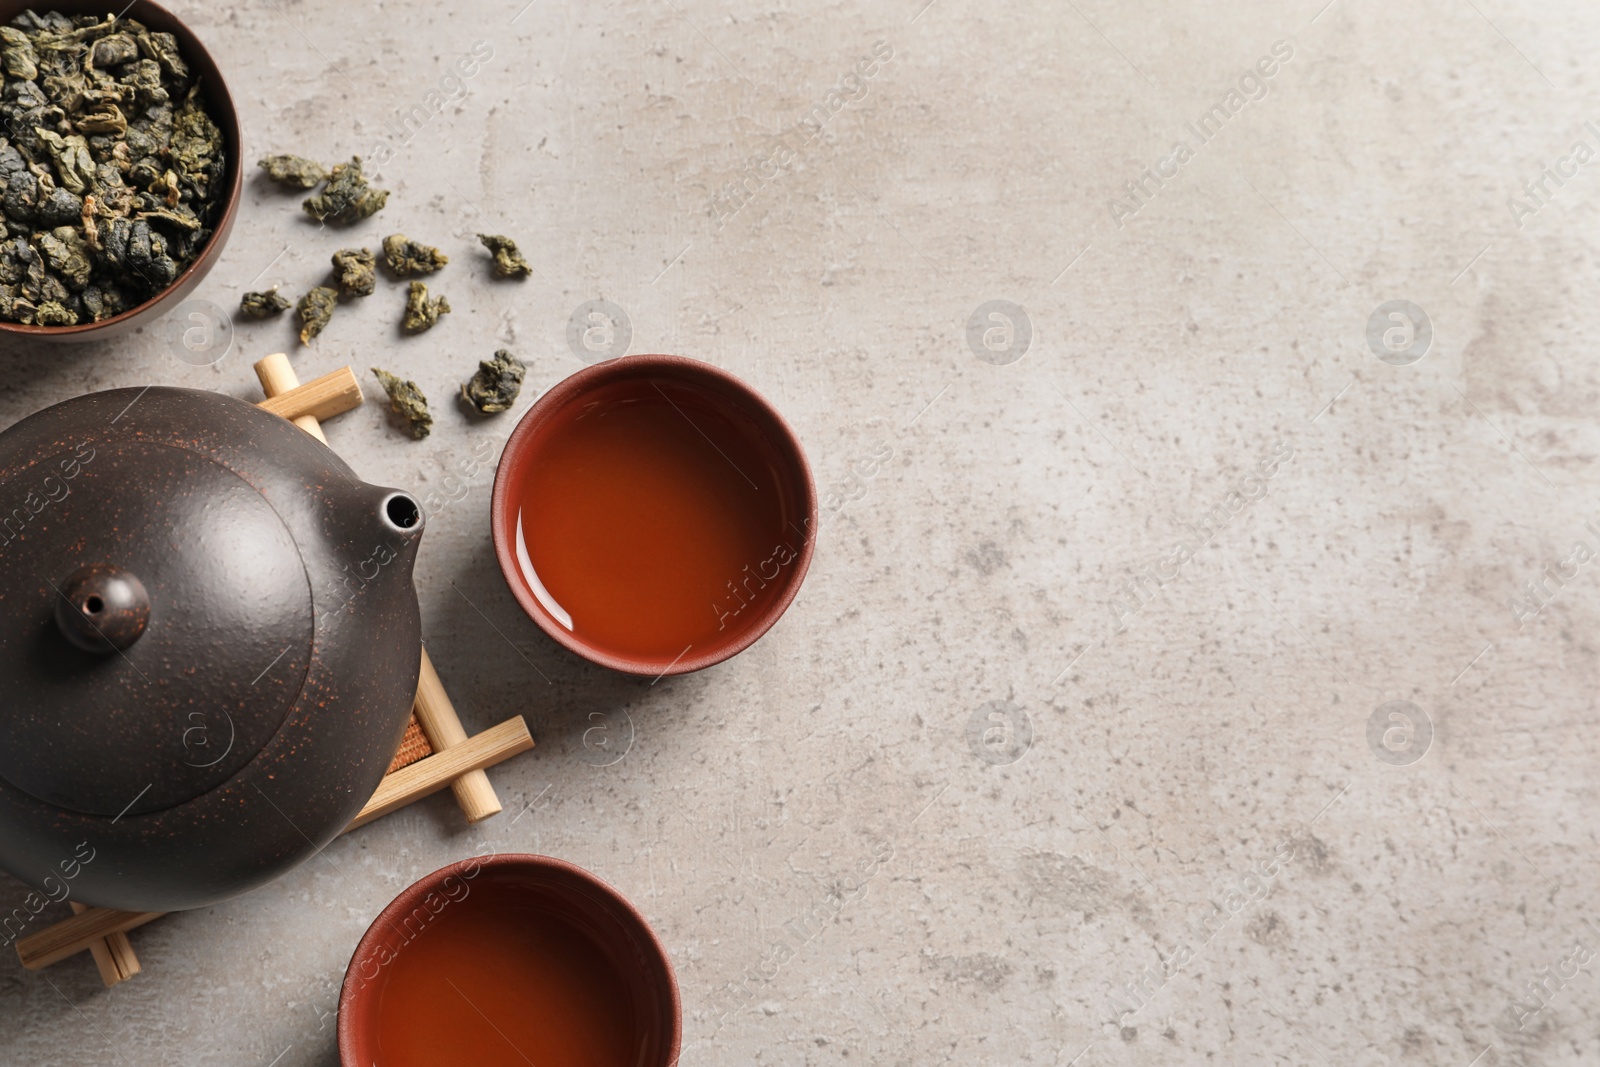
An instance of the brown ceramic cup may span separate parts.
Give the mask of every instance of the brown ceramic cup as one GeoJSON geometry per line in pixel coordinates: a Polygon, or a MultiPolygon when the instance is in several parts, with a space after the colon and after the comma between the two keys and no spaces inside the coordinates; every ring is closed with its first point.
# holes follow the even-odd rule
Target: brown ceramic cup
{"type": "Polygon", "coordinates": [[[749,385],[728,372],[704,362],[671,355],[634,355],[597,363],[575,373],[554,386],[526,412],[506,443],[497,468],[491,507],[492,536],[502,573],[514,597],[529,617],[553,640],[589,662],[630,674],[655,678],[693,672],[725,661],[749,647],[775,624],[796,597],[813,555],[818,514],[817,494],[809,465],[797,436],[773,406],[749,385]],[[769,580],[778,586],[759,608],[741,615],[734,626],[675,658],[665,654],[655,659],[620,654],[597,645],[557,618],[533,592],[519,560],[517,492],[530,465],[539,465],[548,430],[613,386],[650,382],[701,391],[738,414],[756,436],[791,517],[792,554],[769,580]]]}
{"type": "MultiPolygon", "coordinates": [[[[646,920],[624,896],[592,873],[562,860],[533,854],[499,854],[460,861],[429,874],[406,889],[378,915],[351,957],[340,995],[338,1015],[338,1044],[341,1067],[362,1067],[385,1062],[380,1008],[397,961],[424,938],[447,938],[468,919],[500,923],[559,922],[576,929],[624,990],[621,1002],[607,1005],[616,1018],[629,1020],[634,1040],[627,1059],[631,1067],[672,1067],[679,1059],[682,1025],[681,1004],[674,971],[666,952],[646,920]]],[[[443,996],[449,996],[448,972],[436,975],[443,996]]]]}
{"type": "MultiPolygon", "coordinates": [[[[209,103],[208,111],[221,132],[227,153],[221,208],[211,238],[192,263],[181,272],[172,284],[145,302],[107,319],[70,326],[42,326],[0,320],[0,334],[45,341],[86,342],[112,339],[160,319],[184,300],[199,284],[217,262],[233,226],[241,198],[243,167],[243,144],[237,111],[219,67],[194,32],[178,17],[152,0],[135,0],[117,17],[137,20],[155,31],[171,33],[178,42],[180,53],[202,85],[209,103]]],[[[0,26],[29,9],[60,12],[70,16],[115,14],[122,4],[108,5],[101,0],[0,0],[0,26]]]]}

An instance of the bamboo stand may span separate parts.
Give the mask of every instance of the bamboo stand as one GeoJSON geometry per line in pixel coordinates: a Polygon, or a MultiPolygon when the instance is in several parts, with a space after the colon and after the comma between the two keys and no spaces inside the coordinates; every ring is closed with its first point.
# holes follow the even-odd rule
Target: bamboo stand
{"type": "MultiPolygon", "coordinates": [[[[468,737],[424,647],[413,713],[401,745],[374,794],[346,829],[345,833],[449,786],[470,824],[503,810],[484,769],[535,747],[522,716],[515,716],[474,736],[468,737]]],[[[71,903],[74,914],[16,942],[19,960],[29,970],[39,970],[85,950],[91,951],[104,984],[109,987],[140,973],[141,968],[126,933],[160,917],[165,913],[119,911],[71,903]]],[[[259,406],[289,420],[326,444],[319,420],[353,409],[364,401],[353,369],[346,367],[301,386],[285,354],[273,354],[253,365],[267,397],[259,406]]]]}

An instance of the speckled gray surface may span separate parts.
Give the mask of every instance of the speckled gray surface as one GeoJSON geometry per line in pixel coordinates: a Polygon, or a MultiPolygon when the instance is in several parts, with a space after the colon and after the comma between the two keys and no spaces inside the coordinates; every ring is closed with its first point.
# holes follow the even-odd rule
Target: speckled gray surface
{"type": "MultiPolygon", "coordinates": [[[[438,496],[417,567],[425,634],[470,730],[522,713],[540,746],[491,774],[508,810],[471,830],[442,795],[363,828],[266,890],[133,933],[146,973],[107,993],[86,956],[36,974],[0,961],[0,1063],[332,1065],[335,991],[352,946],[377,910],[416,876],[475,851],[543,851],[594,869],[638,902],[669,946],[683,988],[686,1064],[1592,1064],[1600,1060],[1596,830],[1597,585],[1600,361],[1586,339],[1600,317],[1600,164],[1578,162],[1600,146],[1600,10],[1576,0],[1032,5],[913,0],[806,8],[690,2],[268,3],[181,6],[230,74],[252,157],[286,149],[332,159],[389,145],[390,206],[351,236],[316,232],[294,204],[252,182],[226,255],[194,297],[231,308],[244,288],[317,282],[334,248],[400,229],[453,256],[434,286],[456,310],[425,336],[399,337],[400,287],[387,282],[293,358],[302,375],[377,363],[421,382],[440,413],[433,437],[413,444],[372,403],[327,425],[331,443],[366,477],[438,496]],[[487,532],[489,473],[460,474],[483,441],[496,447],[536,394],[583,364],[568,345],[568,318],[594,299],[625,309],[631,352],[672,351],[718,363],[762,389],[798,428],[827,499],[815,566],[787,618],[736,662],[652,687],[574,662],[523,619],[499,578],[487,532]],[[514,413],[478,423],[446,399],[479,358],[504,345],[530,362],[529,387],[514,413]],[[490,280],[471,235],[482,229],[516,235],[538,269],[525,283],[490,280]],[[451,65],[482,41],[493,53],[462,83],[451,65]],[[1387,301],[1411,301],[1430,327],[1378,316],[1387,301]],[[993,300],[1018,304],[1027,318],[987,318],[993,300]]],[[[158,329],[109,347],[5,349],[0,423],[84,390],[156,382],[255,395],[250,362],[289,344],[289,324],[240,323],[215,367],[185,364],[158,329]]],[[[25,887],[0,878],[0,907],[20,904],[25,887]]]]}

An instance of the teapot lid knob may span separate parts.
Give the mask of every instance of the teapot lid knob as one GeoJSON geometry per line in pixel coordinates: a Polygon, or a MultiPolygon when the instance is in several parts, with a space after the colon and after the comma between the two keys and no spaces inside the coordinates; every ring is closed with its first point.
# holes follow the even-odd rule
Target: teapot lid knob
{"type": "Polygon", "coordinates": [[[97,563],[80,567],[58,584],[54,616],[57,627],[73,645],[90,652],[105,655],[126,650],[143,634],[149,621],[150,601],[146,588],[136,576],[114,565],[97,563]]]}

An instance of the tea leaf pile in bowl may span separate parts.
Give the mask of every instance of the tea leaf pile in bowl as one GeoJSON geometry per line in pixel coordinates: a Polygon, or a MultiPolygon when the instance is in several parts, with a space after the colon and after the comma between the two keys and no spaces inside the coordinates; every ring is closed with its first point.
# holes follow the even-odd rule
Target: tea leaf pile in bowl
{"type": "Polygon", "coordinates": [[[172,34],[153,31],[134,19],[28,12],[0,28],[0,225],[0,320],[44,326],[70,326],[109,318],[147,301],[171,285],[207,245],[223,205],[226,164],[224,137],[208,111],[204,88],[191,73],[172,34]]]}

